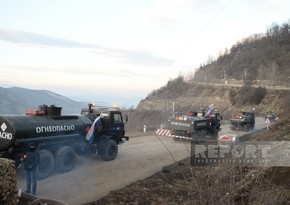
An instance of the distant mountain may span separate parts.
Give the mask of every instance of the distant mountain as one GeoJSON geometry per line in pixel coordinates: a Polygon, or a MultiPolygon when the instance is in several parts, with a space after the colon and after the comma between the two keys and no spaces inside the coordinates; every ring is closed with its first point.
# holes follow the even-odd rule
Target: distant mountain
{"type": "Polygon", "coordinates": [[[88,103],[84,102],[80,102],[74,101],[68,98],[58,94],[52,92],[47,90],[34,90],[17,87],[7,88],[0,87],[0,114],[24,114],[26,109],[37,109],[39,106],[44,104],[49,106],[54,105],[62,108],[62,114],[80,114],[81,109],[87,107],[88,103]]]}
{"type": "Polygon", "coordinates": [[[121,108],[127,108],[136,107],[140,101],[139,97],[135,96],[129,97],[124,97],[117,95],[108,96],[102,95],[96,95],[92,94],[88,95],[89,94],[83,94],[85,95],[80,95],[70,96],[70,98],[71,98],[78,101],[85,101],[83,100],[96,104],[97,106],[104,107],[113,107],[111,106],[115,105],[119,106],[121,108]]]}

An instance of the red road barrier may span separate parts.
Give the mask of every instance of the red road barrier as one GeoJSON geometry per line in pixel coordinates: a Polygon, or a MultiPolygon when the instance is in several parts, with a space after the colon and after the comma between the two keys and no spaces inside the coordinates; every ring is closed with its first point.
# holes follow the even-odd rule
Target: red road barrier
{"type": "Polygon", "coordinates": [[[174,138],[184,139],[188,140],[192,140],[192,138],[188,137],[173,135],[171,135],[171,130],[163,129],[157,129],[156,131],[156,135],[162,136],[166,136],[174,138]]]}
{"type": "MultiPolygon", "coordinates": [[[[238,138],[236,135],[227,134],[219,136],[218,141],[219,143],[224,144],[224,143],[226,144],[228,143],[233,144],[237,144],[238,138]]],[[[155,134],[161,136],[166,136],[174,138],[184,139],[188,140],[192,140],[192,138],[188,137],[173,135],[171,134],[171,130],[163,129],[157,129],[155,134]]]]}
{"type": "Polygon", "coordinates": [[[237,135],[226,134],[224,135],[219,136],[218,140],[219,144],[223,144],[236,145],[238,143],[238,139],[237,135]]]}

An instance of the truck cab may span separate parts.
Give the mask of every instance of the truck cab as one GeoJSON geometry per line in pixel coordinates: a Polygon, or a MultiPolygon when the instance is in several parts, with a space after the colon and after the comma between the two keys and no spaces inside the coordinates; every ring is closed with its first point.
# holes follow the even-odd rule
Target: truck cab
{"type": "Polygon", "coordinates": [[[113,136],[113,137],[117,144],[121,143],[124,137],[127,141],[129,137],[125,137],[125,123],[128,121],[127,116],[124,123],[122,113],[117,107],[109,108],[99,108],[90,104],[89,103],[89,108],[83,109],[81,110],[81,114],[86,116],[92,120],[93,121],[98,117],[101,115],[101,127],[98,131],[97,129],[98,134],[102,134],[109,135],[113,136]]]}
{"type": "MultiPolygon", "coordinates": [[[[213,113],[206,117],[207,118],[211,119],[211,125],[212,127],[216,127],[216,128],[219,132],[221,129],[221,125],[222,117],[220,113],[219,113],[217,109],[213,112],[213,113]]],[[[205,113],[205,112],[203,109],[202,111],[198,111],[197,113],[197,117],[198,116],[204,117],[205,113]]]]}

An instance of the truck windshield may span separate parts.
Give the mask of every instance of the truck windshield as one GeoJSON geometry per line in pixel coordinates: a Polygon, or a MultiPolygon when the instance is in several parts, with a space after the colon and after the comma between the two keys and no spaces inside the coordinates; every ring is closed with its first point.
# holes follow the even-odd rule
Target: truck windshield
{"type": "Polygon", "coordinates": [[[122,123],[122,118],[120,114],[114,114],[114,123],[122,123]]]}

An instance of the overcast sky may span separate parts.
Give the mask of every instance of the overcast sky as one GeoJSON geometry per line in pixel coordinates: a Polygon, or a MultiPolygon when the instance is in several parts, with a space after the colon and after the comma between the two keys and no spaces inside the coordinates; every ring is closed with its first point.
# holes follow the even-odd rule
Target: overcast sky
{"type": "Polygon", "coordinates": [[[280,24],[287,23],[290,18],[290,0],[284,0],[119,0],[4,0],[0,0],[0,87],[7,87],[17,86],[32,89],[46,89],[74,99],[93,100],[87,96],[105,96],[95,101],[102,101],[106,97],[112,97],[113,103],[121,102],[127,106],[134,105],[149,94],[153,90],[165,85],[168,80],[177,77],[180,72],[187,74],[192,72],[210,56],[216,57],[220,51],[230,47],[239,40],[256,33],[263,33],[274,23],[280,24]]]}

